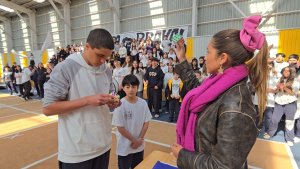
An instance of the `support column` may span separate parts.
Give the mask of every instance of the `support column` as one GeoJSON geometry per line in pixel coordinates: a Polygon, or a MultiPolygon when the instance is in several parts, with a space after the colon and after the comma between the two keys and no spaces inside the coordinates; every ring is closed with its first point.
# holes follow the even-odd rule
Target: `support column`
{"type": "Polygon", "coordinates": [[[120,4],[120,1],[118,0],[113,0],[113,8],[115,9],[112,9],[114,20],[114,34],[119,34],[120,32],[120,6],[119,8],[120,4]]]}
{"type": "Polygon", "coordinates": [[[68,2],[64,4],[62,4],[64,11],[64,19],[65,23],[64,21],[65,25],[64,23],[65,31],[65,44],[66,42],[65,46],[73,44],[71,42],[71,31],[70,24],[71,26],[70,21],[70,3],[68,2]]]}
{"type": "Polygon", "coordinates": [[[197,20],[198,11],[197,0],[193,0],[192,5],[192,37],[195,37],[197,34],[197,24],[198,20],[197,22],[198,18],[197,20]]]}
{"type": "Polygon", "coordinates": [[[10,20],[6,20],[5,22],[4,20],[4,28],[6,40],[7,46],[7,52],[10,52],[13,48],[12,35],[11,22],[10,20]]]}
{"type": "Polygon", "coordinates": [[[38,49],[37,42],[36,25],[36,19],[35,14],[33,11],[32,13],[28,13],[29,19],[30,28],[31,40],[31,45],[32,49],[31,50],[33,51],[38,50],[37,47],[38,49]]]}
{"type": "Polygon", "coordinates": [[[64,12],[64,16],[62,16],[62,15],[57,7],[53,1],[53,0],[49,0],[50,3],[59,16],[63,21],[64,22],[65,36],[65,46],[70,45],[71,45],[71,34],[70,17],[70,4],[68,0],[54,0],[55,1],[58,3],[60,3],[62,5],[64,12]]]}

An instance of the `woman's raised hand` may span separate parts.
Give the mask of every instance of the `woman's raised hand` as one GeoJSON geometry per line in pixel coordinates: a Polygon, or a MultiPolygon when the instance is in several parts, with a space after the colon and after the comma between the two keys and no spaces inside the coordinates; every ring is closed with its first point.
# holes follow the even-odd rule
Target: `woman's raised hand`
{"type": "Polygon", "coordinates": [[[185,52],[186,50],[184,46],[184,38],[181,38],[176,44],[174,48],[173,48],[180,63],[186,60],[185,52]]]}

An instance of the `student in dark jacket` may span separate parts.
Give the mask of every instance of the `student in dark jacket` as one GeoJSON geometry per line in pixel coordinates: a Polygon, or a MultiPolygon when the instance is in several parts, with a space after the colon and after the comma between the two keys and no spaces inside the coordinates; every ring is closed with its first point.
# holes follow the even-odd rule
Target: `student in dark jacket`
{"type": "Polygon", "coordinates": [[[44,67],[43,63],[40,62],[38,65],[37,74],[37,82],[40,93],[39,97],[42,98],[44,98],[44,87],[43,87],[46,80],[46,75],[47,71],[44,67]]]}
{"type": "Polygon", "coordinates": [[[145,74],[145,80],[148,85],[147,90],[148,102],[148,106],[151,112],[153,106],[155,112],[154,112],[157,119],[159,116],[159,108],[161,107],[162,95],[163,82],[164,78],[164,74],[161,69],[158,63],[159,63],[159,60],[157,58],[153,58],[151,62],[151,67],[148,67],[145,74]]]}

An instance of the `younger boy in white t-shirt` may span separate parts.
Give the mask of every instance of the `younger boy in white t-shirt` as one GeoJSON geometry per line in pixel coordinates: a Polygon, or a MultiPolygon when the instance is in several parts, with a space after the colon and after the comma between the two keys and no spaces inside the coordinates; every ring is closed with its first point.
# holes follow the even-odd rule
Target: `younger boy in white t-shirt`
{"type": "Polygon", "coordinates": [[[117,147],[118,163],[119,169],[132,169],[136,167],[143,159],[144,153],[144,137],[148,128],[149,122],[151,120],[152,116],[146,101],[136,96],[138,89],[139,83],[140,83],[136,76],[132,74],[125,76],[122,82],[122,86],[126,96],[121,99],[122,105],[114,110],[112,124],[118,128],[116,135],[117,139],[117,147]]]}

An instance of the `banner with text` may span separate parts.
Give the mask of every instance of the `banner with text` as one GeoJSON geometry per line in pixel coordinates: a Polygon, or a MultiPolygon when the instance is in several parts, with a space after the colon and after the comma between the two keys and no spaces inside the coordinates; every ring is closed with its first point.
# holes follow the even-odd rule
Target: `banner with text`
{"type": "Polygon", "coordinates": [[[178,34],[178,33],[182,35],[185,40],[187,38],[188,30],[188,26],[182,26],[184,27],[179,27],[169,28],[158,30],[154,30],[139,32],[131,32],[120,34],[113,36],[116,40],[123,43],[132,39],[142,39],[146,40],[149,35],[153,41],[162,41],[165,35],[168,36],[168,39],[171,40],[173,36],[173,35],[178,34]]]}

